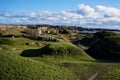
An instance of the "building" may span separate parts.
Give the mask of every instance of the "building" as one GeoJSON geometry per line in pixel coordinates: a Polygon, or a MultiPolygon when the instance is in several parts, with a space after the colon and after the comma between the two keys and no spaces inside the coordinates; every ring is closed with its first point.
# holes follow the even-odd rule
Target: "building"
{"type": "Polygon", "coordinates": [[[33,25],[29,25],[28,27],[27,25],[27,29],[25,29],[26,36],[31,37],[37,37],[41,35],[42,34],[46,33],[48,29],[48,27],[44,26],[33,25]]]}

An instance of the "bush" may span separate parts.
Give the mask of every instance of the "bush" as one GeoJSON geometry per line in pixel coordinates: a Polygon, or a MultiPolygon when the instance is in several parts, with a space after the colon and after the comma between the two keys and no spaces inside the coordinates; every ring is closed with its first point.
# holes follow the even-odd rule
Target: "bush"
{"type": "Polygon", "coordinates": [[[15,42],[7,38],[0,38],[0,44],[11,45],[15,42]]]}

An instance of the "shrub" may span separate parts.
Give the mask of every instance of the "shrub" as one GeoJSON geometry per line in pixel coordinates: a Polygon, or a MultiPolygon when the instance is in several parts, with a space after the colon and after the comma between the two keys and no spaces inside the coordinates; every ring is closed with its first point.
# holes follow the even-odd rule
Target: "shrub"
{"type": "Polygon", "coordinates": [[[0,38],[0,44],[11,45],[15,42],[7,38],[0,38]]]}

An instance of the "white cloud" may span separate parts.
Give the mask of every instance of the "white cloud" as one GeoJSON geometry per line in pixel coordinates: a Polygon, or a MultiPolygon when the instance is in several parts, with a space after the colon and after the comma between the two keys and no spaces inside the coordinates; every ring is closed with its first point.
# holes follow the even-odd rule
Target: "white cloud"
{"type": "Polygon", "coordinates": [[[57,12],[46,11],[36,12],[32,12],[27,14],[21,13],[16,13],[4,12],[0,12],[0,21],[1,25],[3,23],[10,23],[17,24],[15,23],[21,24],[19,23],[28,24],[53,24],[70,25],[76,25],[88,27],[94,27],[111,28],[119,28],[120,30],[120,9],[111,7],[107,7],[105,6],[99,5],[94,8],[90,7],[89,5],[81,4],[79,6],[78,4],[78,9],[76,10],[66,11],[62,11],[55,13],[57,12]]]}
{"type": "Polygon", "coordinates": [[[104,17],[120,17],[120,13],[119,15],[120,11],[120,9],[111,7],[107,7],[99,5],[96,7],[97,11],[99,11],[99,12],[104,14],[104,17]]]}
{"type": "Polygon", "coordinates": [[[91,8],[90,6],[83,4],[78,5],[79,8],[78,13],[81,14],[85,17],[92,18],[96,18],[100,17],[99,13],[96,12],[94,8],[91,8]]]}
{"type": "Polygon", "coordinates": [[[37,17],[38,14],[36,12],[32,12],[31,14],[30,12],[30,17],[37,17]]]}

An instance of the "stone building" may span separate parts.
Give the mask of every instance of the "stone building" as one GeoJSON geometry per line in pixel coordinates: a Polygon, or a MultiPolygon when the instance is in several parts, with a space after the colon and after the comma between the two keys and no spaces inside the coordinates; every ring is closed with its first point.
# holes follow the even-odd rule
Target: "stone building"
{"type": "Polygon", "coordinates": [[[47,31],[47,27],[41,26],[28,26],[26,30],[25,29],[26,35],[26,36],[31,37],[37,37],[41,35],[42,34],[46,33],[47,31]]]}

